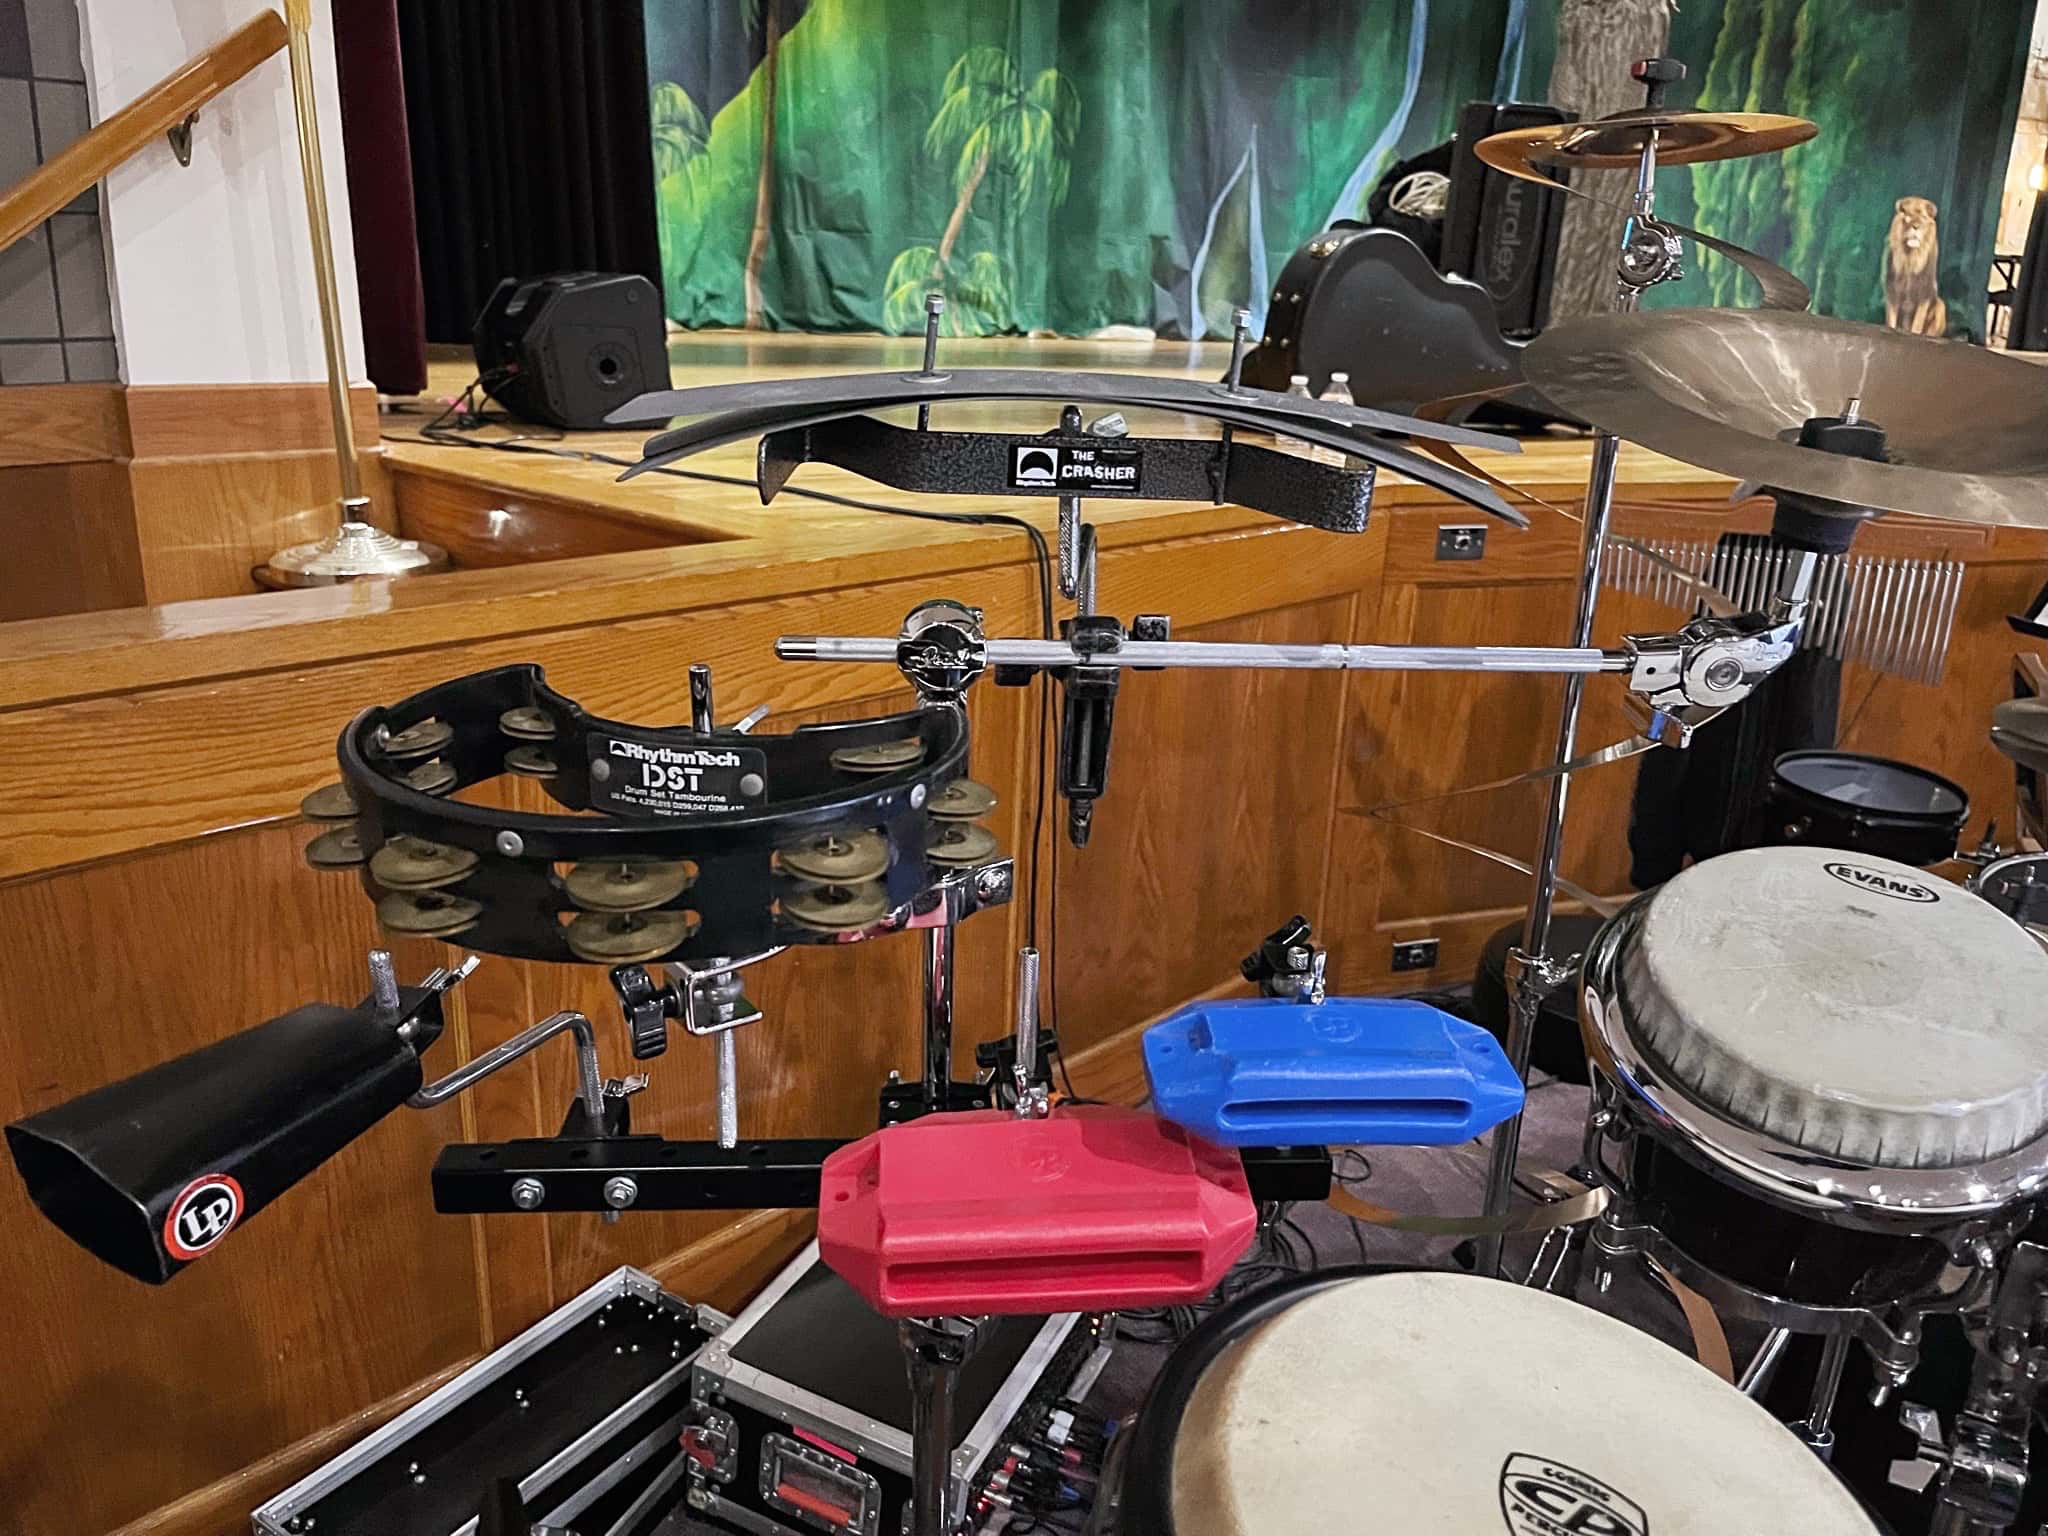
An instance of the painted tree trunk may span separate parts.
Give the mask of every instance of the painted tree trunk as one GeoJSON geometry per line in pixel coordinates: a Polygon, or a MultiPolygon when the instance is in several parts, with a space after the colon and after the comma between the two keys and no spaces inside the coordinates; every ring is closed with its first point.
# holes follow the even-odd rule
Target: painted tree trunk
{"type": "MultiPolygon", "coordinates": [[[[1661,55],[1668,49],[1672,10],[1671,0],[1560,0],[1556,56],[1548,88],[1548,100],[1587,119],[1643,105],[1643,87],[1631,78],[1630,68],[1637,59],[1661,55]]],[[[1551,312],[1553,321],[1584,314],[1607,312],[1614,308],[1616,254],[1626,215],[1576,197],[1569,200],[1563,224],[1551,312]]],[[[1634,189],[1633,171],[1575,173],[1573,184],[1611,203],[1628,204],[1634,189]]]]}
{"type": "Polygon", "coordinates": [[[754,221],[744,271],[745,325],[751,329],[762,328],[764,321],[761,275],[767,251],[773,212],[775,131],[777,110],[778,48],[780,37],[780,20],[776,0],[768,0],[763,9],[764,58],[762,68],[762,112],[761,151],[757,185],[754,221]]]}
{"type": "Polygon", "coordinates": [[[984,177],[989,164],[989,154],[984,150],[960,191],[958,199],[944,231],[938,251],[935,279],[948,263],[964,226],[964,222],[975,194],[984,177]]]}

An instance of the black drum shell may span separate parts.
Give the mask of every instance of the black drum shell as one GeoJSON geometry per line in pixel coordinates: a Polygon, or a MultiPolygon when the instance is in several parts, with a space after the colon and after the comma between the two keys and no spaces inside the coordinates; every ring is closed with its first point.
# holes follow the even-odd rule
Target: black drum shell
{"type": "Polygon", "coordinates": [[[1759,842],[1765,846],[1808,845],[1876,855],[1919,867],[1928,867],[1954,858],[1969,811],[1968,792],[1952,781],[1910,764],[1866,754],[1831,751],[1799,751],[1777,757],[1760,817],[1759,842]],[[1902,775],[1924,786],[1930,809],[1859,804],[1795,781],[1799,773],[1831,765],[1850,775],[1902,775]],[[1933,802],[1953,801],[1944,808],[1933,802]]]}
{"type": "Polygon", "coordinates": [[[1738,1183],[1704,1170],[1647,1134],[1637,1134],[1626,1153],[1626,1183],[1634,1202],[1634,1215],[1654,1228],[1697,1266],[1753,1291],[1814,1307],[1875,1306],[1929,1289],[1949,1262],[1949,1246],[1940,1234],[1880,1233],[1818,1220],[1769,1201],[1738,1183]]]}

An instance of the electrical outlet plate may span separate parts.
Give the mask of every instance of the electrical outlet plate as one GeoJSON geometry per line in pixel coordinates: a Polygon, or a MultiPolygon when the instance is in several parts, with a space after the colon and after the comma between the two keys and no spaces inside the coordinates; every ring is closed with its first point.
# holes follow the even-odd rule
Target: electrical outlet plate
{"type": "Polygon", "coordinates": [[[1435,938],[1420,939],[1394,942],[1392,946],[1391,970],[1396,973],[1433,969],[1438,962],[1439,940],[1435,938]]]}
{"type": "Polygon", "coordinates": [[[1439,525],[1434,558],[1439,561],[1475,561],[1483,559],[1488,529],[1483,525],[1439,525]]]}

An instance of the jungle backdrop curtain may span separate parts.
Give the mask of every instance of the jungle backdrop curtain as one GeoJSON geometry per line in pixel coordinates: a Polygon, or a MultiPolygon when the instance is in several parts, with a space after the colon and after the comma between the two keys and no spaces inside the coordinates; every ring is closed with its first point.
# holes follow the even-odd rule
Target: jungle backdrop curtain
{"type": "MultiPolygon", "coordinates": [[[[1387,166],[1448,137],[1457,107],[1468,99],[1545,99],[1560,7],[1592,0],[759,0],[644,0],[661,267],[670,315],[688,326],[917,330],[926,289],[943,288],[956,333],[1043,329],[1078,335],[1121,323],[1191,338],[1227,332],[1230,308],[1245,303],[1258,319],[1287,254],[1334,218],[1356,216],[1387,166]]],[[[1663,209],[1786,262],[1814,285],[1821,310],[1862,320],[1883,320],[1883,257],[1898,198],[1925,197],[1940,209],[1941,284],[1957,325],[1979,333],[2001,171],[2025,62],[2030,0],[1690,0],[1671,20],[1671,46],[1694,70],[1677,103],[1801,112],[1823,124],[1823,138],[1788,155],[1663,177],[1663,209]]],[[[1726,264],[1709,259],[1658,303],[1751,302],[1726,264]]],[[[1597,0],[1611,5],[1666,5],[1669,0],[1597,0]]]]}

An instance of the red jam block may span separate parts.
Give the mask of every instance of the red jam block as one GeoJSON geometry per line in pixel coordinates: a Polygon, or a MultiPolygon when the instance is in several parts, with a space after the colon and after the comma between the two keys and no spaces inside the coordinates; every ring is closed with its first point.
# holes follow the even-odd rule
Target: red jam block
{"type": "Polygon", "coordinates": [[[1191,1303],[1207,1295],[1252,1241],[1257,1217],[1239,1157],[1148,1113],[1115,1107],[1073,1105],[1032,1121],[994,1110],[939,1114],[878,1131],[833,1153],[823,1165],[818,1233],[822,1259],[883,1315],[893,1317],[1059,1313],[1191,1303]]]}

